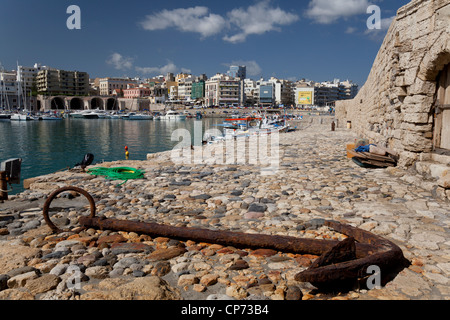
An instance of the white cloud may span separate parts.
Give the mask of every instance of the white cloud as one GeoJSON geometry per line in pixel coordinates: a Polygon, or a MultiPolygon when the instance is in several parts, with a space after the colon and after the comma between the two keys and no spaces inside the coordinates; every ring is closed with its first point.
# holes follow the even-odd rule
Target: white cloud
{"type": "Polygon", "coordinates": [[[300,18],[296,14],[287,12],[279,8],[272,7],[270,4],[271,0],[263,0],[247,8],[242,8],[234,9],[227,13],[226,17],[216,14],[210,12],[209,8],[203,6],[199,6],[188,8],[181,8],[170,10],[164,10],[147,16],[140,24],[144,29],[149,31],[162,30],[175,27],[178,31],[199,33],[203,39],[229,30],[236,34],[223,36],[223,40],[233,43],[242,42],[246,40],[247,36],[255,34],[260,35],[272,31],[280,31],[279,26],[288,25],[295,22],[300,18]]]}
{"type": "Polygon", "coordinates": [[[115,69],[120,70],[124,70],[131,69],[133,65],[133,59],[129,57],[123,57],[121,54],[117,53],[113,53],[106,62],[114,67],[115,69]]]}
{"type": "Polygon", "coordinates": [[[169,62],[165,65],[161,67],[136,67],[135,70],[139,73],[143,75],[159,74],[163,74],[164,75],[170,72],[171,73],[175,73],[178,71],[178,67],[172,62],[168,61],[169,62]]]}
{"type": "Polygon", "coordinates": [[[198,6],[184,9],[182,8],[171,10],[164,10],[155,14],[146,16],[146,19],[140,23],[143,28],[150,31],[166,29],[172,27],[184,32],[191,32],[200,33],[203,38],[214,35],[222,31],[226,24],[225,19],[221,16],[216,14],[210,13],[207,7],[198,6]]]}
{"type": "Polygon", "coordinates": [[[257,76],[261,76],[262,74],[262,69],[256,61],[252,60],[248,61],[240,60],[236,60],[229,63],[224,63],[222,64],[228,68],[233,65],[246,66],[247,74],[247,76],[255,77],[257,76]]]}
{"type": "Polygon", "coordinates": [[[306,13],[307,16],[317,22],[323,24],[329,24],[334,22],[342,18],[347,18],[356,15],[361,14],[365,14],[368,7],[372,4],[367,0],[335,0],[331,1],[327,0],[311,0],[309,7],[306,13]]]}
{"type": "Polygon", "coordinates": [[[357,30],[356,28],[352,27],[348,27],[345,32],[345,33],[350,34],[352,34],[356,32],[357,30]]]}
{"type": "Polygon", "coordinates": [[[278,31],[280,30],[279,26],[288,25],[298,21],[299,17],[295,14],[287,12],[279,8],[271,7],[269,0],[264,0],[245,9],[244,8],[234,9],[227,14],[230,25],[235,26],[239,29],[239,32],[231,36],[226,35],[223,39],[228,42],[235,43],[246,41],[247,36],[255,34],[260,35],[272,31],[278,31]]]}

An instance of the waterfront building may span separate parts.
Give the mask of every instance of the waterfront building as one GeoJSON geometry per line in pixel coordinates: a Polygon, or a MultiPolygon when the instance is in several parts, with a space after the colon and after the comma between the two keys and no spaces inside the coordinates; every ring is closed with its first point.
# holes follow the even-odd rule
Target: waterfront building
{"type": "Polygon", "coordinates": [[[246,73],[246,66],[240,66],[232,65],[227,73],[228,76],[234,78],[239,78],[242,80],[246,79],[247,78],[246,73]]]}
{"type": "Polygon", "coordinates": [[[260,106],[267,107],[273,106],[275,103],[275,84],[274,82],[266,81],[262,81],[264,82],[260,82],[259,89],[259,102],[258,102],[260,106]]]}
{"type": "MultiPolygon", "coordinates": [[[[306,81],[304,78],[296,83],[296,88],[311,88],[305,91],[313,89],[313,94],[309,98],[313,101],[312,105],[321,106],[321,107],[330,106],[334,106],[336,101],[351,99],[358,93],[358,85],[348,80],[342,82],[338,79],[331,81],[322,82],[306,81]]],[[[302,103],[299,103],[298,98],[302,99],[302,102],[305,102],[306,96],[302,98],[303,93],[299,96],[298,90],[295,90],[295,105],[302,105],[302,103]]]]}
{"type": "Polygon", "coordinates": [[[351,81],[347,80],[346,81],[340,82],[339,93],[339,100],[344,100],[353,99],[357,95],[359,90],[359,86],[351,81]]]}
{"type": "Polygon", "coordinates": [[[46,66],[42,66],[41,64],[36,63],[33,67],[19,66],[17,67],[16,80],[18,84],[18,89],[22,88],[23,91],[26,87],[28,91],[35,87],[36,83],[36,78],[39,72],[45,70],[49,70],[50,68],[46,66]]]}
{"type": "Polygon", "coordinates": [[[192,83],[191,98],[191,100],[195,101],[202,100],[205,96],[205,80],[200,80],[198,79],[192,83]]]}
{"type": "Polygon", "coordinates": [[[87,96],[89,93],[89,76],[87,72],[72,71],[68,71],[56,69],[46,69],[38,72],[36,79],[36,87],[38,92],[45,95],[56,95],[79,96],[87,96]]]}
{"type": "Polygon", "coordinates": [[[168,96],[170,101],[173,101],[178,100],[178,85],[170,85],[172,86],[168,87],[168,96]]]}
{"type": "Polygon", "coordinates": [[[122,90],[123,92],[123,97],[128,99],[141,98],[147,97],[151,96],[152,91],[150,88],[142,87],[135,88],[137,87],[133,88],[131,88],[122,90]]]}
{"type": "Polygon", "coordinates": [[[191,97],[193,80],[192,76],[191,76],[184,78],[180,78],[178,82],[178,99],[182,102],[189,102],[191,101],[191,97]]]}
{"type": "Polygon", "coordinates": [[[294,104],[294,97],[295,95],[292,81],[287,80],[283,79],[278,79],[273,77],[269,79],[270,80],[268,81],[274,83],[274,88],[275,92],[274,96],[275,100],[275,105],[279,105],[290,106],[294,104]]]}
{"type": "Polygon", "coordinates": [[[338,79],[336,79],[333,81],[324,82],[315,84],[316,88],[316,104],[320,106],[334,106],[336,101],[352,99],[355,97],[358,91],[358,85],[353,83],[349,80],[342,82],[338,79]]]}
{"type": "Polygon", "coordinates": [[[315,103],[319,106],[325,106],[336,103],[334,102],[338,100],[339,100],[339,83],[335,81],[336,82],[328,82],[316,83],[315,86],[315,103]]]}
{"type": "Polygon", "coordinates": [[[244,105],[251,106],[253,106],[257,104],[259,99],[259,87],[257,84],[257,82],[251,79],[245,79],[244,82],[244,105]]]}
{"type": "Polygon", "coordinates": [[[0,74],[0,110],[9,110],[18,108],[17,81],[16,83],[17,75],[17,71],[2,71],[0,74]]]}
{"type": "Polygon", "coordinates": [[[167,82],[174,82],[175,80],[174,74],[169,72],[168,72],[164,80],[167,82]]]}
{"type": "Polygon", "coordinates": [[[295,90],[295,103],[297,107],[304,107],[309,108],[315,105],[315,90],[316,90],[314,86],[300,86],[302,87],[297,87],[295,90]]]}
{"type": "Polygon", "coordinates": [[[151,93],[150,96],[158,99],[155,100],[159,100],[163,99],[164,101],[167,100],[168,96],[168,89],[165,84],[166,83],[159,83],[152,86],[150,86],[151,93]]]}
{"type": "Polygon", "coordinates": [[[219,106],[223,107],[234,106],[239,106],[243,104],[243,94],[244,96],[243,84],[244,82],[238,78],[233,78],[226,75],[221,74],[217,74],[205,82],[205,100],[206,106],[219,106]]]}
{"type": "Polygon", "coordinates": [[[127,78],[114,78],[106,77],[108,78],[103,78],[99,79],[99,83],[100,93],[101,96],[109,96],[113,94],[113,90],[116,89],[121,89],[123,90],[128,88],[128,85],[135,85],[139,82],[135,79],[127,78]]]}
{"type": "Polygon", "coordinates": [[[183,79],[192,78],[192,75],[190,74],[184,73],[180,73],[176,75],[175,80],[176,82],[180,82],[183,79]]]}

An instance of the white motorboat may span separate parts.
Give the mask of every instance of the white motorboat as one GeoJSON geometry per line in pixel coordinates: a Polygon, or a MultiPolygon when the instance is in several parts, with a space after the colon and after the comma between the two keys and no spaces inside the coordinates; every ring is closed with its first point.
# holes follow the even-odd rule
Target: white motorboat
{"type": "Polygon", "coordinates": [[[126,118],[124,119],[131,120],[153,120],[153,116],[151,115],[139,113],[130,112],[132,113],[128,113],[126,118]]]}
{"type": "Polygon", "coordinates": [[[76,111],[78,112],[74,112],[70,113],[70,117],[73,118],[84,118],[84,114],[85,114],[90,111],[76,111]]]}
{"type": "Polygon", "coordinates": [[[121,119],[121,115],[116,112],[114,112],[110,113],[107,117],[107,118],[115,120],[120,119],[121,119]]]}
{"type": "Polygon", "coordinates": [[[98,110],[94,110],[92,111],[88,111],[83,114],[83,117],[86,119],[105,119],[108,117],[106,113],[102,111],[98,110]]]}
{"type": "Polygon", "coordinates": [[[59,117],[55,115],[44,115],[40,117],[42,119],[40,120],[50,121],[59,120],[63,120],[63,118],[61,117],[59,117]]]}
{"type": "Polygon", "coordinates": [[[184,120],[186,119],[186,115],[183,114],[172,110],[170,110],[164,115],[160,116],[160,120],[184,120]]]}
{"type": "Polygon", "coordinates": [[[29,121],[33,120],[33,118],[26,114],[18,113],[12,113],[10,119],[12,121],[29,121]]]}
{"type": "Polygon", "coordinates": [[[83,114],[83,118],[88,119],[99,119],[99,117],[97,113],[93,112],[87,112],[83,114]]]}
{"type": "Polygon", "coordinates": [[[0,120],[9,120],[11,116],[11,114],[7,113],[2,113],[4,112],[0,113],[0,120]]]}

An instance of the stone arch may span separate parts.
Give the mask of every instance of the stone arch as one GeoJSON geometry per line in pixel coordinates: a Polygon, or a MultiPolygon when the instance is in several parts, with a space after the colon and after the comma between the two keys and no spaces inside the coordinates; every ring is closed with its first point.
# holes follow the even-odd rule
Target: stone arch
{"type": "Polygon", "coordinates": [[[439,74],[450,61],[450,36],[444,31],[439,37],[435,44],[429,49],[422,60],[420,64],[418,75],[419,78],[424,81],[431,81],[435,82],[439,74]]]}
{"type": "Polygon", "coordinates": [[[65,102],[63,98],[59,97],[54,97],[51,101],[51,109],[54,110],[65,110],[65,102]]]}
{"type": "Polygon", "coordinates": [[[97,97],[96,97],[92,99],[91,99],[90,103],[91,109],[97,109],[104,110],[104,103],[102,99],[97,97]]]}
{"type": "Polygon", "coordinates": [[[118,103],[116,99],[114,98],[108,98],[106,102],[107,107],[105,108],[108,110],[117,110],[118,108],[118,103]]]}
{"type": "Polygon", "coordinates": [[[84,108],[84,101],[82,99],[78,98],[72,98],[70,102],[69,109],[74,110],[83,110],[84,108]]]}

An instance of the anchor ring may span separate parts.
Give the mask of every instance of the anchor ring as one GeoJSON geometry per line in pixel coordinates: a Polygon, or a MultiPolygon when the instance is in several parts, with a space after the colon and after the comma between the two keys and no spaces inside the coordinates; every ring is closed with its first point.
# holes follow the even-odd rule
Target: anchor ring
{"type": "Polygon", "coordinates": [[[90,206],[90,213],[89,217],[94,219],[96,212],[96,208],[95,201],[91,195],[86,191],[80,188],[72,186],[68,186],[59,189],[50,194],[44,204],[43,209],[43,213],[44,219],[49,227],[51,228],[53,232],[58,233],[63,232],[68,230],[62,230],[55,225],[51,220],[49,216],[49,210],[51,202],[60,194],[67,191],[74,191],[86,197],[89,202],[90,206]]]}

